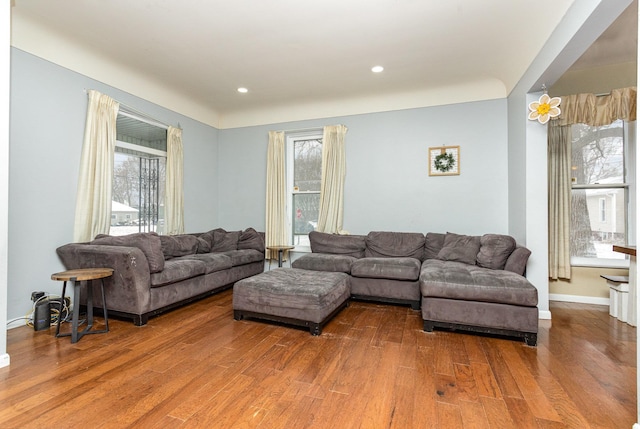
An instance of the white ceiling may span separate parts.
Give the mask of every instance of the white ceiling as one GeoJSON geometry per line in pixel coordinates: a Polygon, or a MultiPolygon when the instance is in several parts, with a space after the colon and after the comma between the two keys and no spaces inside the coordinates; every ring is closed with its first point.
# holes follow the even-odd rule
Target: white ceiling
{"type": "MultiPolygon", "coordinates": [[[[436,88],[487,85],[496,97],[506,96],[519,80],[574,0],[539,0],[535,2],[507,0],[221,0],[15,0],[12,10],[12,21],[29,22],[63,38],[50,42],[55,46],[44,46],[40,41],[37,48],[55,52],[61,40],[80,45],[124,69],[143,74],[145,79],[207,107],[221,116],[255,110],[361,98],[423,92],[436,88]],[[374,74],[369,70],[375,65],[385,66],[384,73],[374,74]],[[239,94],[235,89],[241,86],[249,88],[248,94],[239,94]]],[[[12,44],[20,48],[28,34],[17,34],[13,24],[12,44]]]]}
{"type": "Polygon", "coordinates": [[[622,63],[637,61],[638,23],[638,1],[634,0],[630,6],[613,22],[581,57],[572,65],[571,70],[581,70],[590,68],[622,63]]]}

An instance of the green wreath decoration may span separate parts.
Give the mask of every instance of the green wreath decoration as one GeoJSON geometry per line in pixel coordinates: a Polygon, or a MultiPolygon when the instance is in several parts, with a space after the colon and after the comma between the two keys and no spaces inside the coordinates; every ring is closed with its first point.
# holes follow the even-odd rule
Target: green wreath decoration
{"type": "Polygon", "coordinates": [[[452,154],[445,152],[435,157],[434,163],[434,167],[439,171],[444,173],[449,171],[453,168],[455,164],[455,160],[452,154]]]}

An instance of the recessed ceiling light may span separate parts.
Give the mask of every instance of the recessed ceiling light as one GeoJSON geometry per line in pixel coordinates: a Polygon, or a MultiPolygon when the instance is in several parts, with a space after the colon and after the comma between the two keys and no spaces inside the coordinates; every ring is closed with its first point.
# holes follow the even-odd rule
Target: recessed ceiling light
{"type": "Polygon", "coordinates": [[[375,66],[373,67],[372,67],[371,71],[375,73],[379,73],[383,71],[384,69],[384,67],[380,66],[375,66]]]}
{"type": "Polygon", "coordinates": [[[247,93],[248,91],[248,89],[243,87],[240,87],[236,90],[240,93],[247,93]]]}

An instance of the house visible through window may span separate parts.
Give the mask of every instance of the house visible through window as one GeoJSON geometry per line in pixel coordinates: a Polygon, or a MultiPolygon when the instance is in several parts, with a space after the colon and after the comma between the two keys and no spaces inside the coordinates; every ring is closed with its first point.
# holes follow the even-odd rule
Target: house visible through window
{"type": "Polygon", "coordinates": [[[114,168],[112,198],[112,216],[110,234],[115,235],[123,235],[136,232],[148,232],[153,231],[163,233],[164,219],[164,196],[167,147],[166,128],[154,125],[143,119],[124,113],[119,113],[117,120],[117,139],[114,160],[114,168]]]}
{"type": "Polygon", "coordinates": [[[308,234],[316,229],[318,220],[320,198],[322,167],[322,130],[313,133],[299,134],[287,136],[286,144],[287,148],[287,185],[289,190],[287,207],[289,228],[291,232],[292,244],[298,247],[309,246],[308,234]]]}
{"type": "Polygon", "coordinates": [[[620,265],[614,261],[624,259],[625,255],[612,251],[613,244],[627,244],[630,217],[628,215],[630,195],[628,189],[633,170],[633,163],[627,163],[629,149],[628,144],[635,139],[628,138],[627,125],[620,120],[609,125],[597,127],[580,124],[572,125],[572,187],[571,210],[571,245],[572,265],[620,265]]]}

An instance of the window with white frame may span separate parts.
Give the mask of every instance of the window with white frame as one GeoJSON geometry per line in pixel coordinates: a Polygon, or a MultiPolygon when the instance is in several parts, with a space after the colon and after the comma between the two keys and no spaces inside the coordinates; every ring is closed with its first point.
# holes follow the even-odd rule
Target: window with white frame
{"type": "Polygon", "coordinates": [[[117,138],[115,151],[112,196],[112,218],[110,235],[124,235],[136,232],[156,232],[162,234],[164,225],[163,221],[167,146],[166,127],[160,126],[149,120],[120,111],[117,118],[117,138]]]}
{"type": "Polygon", "coordinates": [[[634,164],[629,152],[635,153],[635,122],[630,125],[620,120],[608,125],[596,127],[582,124],[572,125],[572,184],[571,207],[571,263],[576,266],[626,266],[625,255],[617,252],[613,252],[612,245],[628,243],[629,231],[634,228],[630,224],[633,220],[629,213],[631,207],[635,207],[633,193],[628,192],[630,185],[634,182],[635,172],[634,164]],[[634,128],[631,136],[628,128],[634,128]]]}
{"type": "Polygon", "coordinates": [[[288,200],[287,204],[288,224],[292,244],[299,250],[309,246],[308,234],[316,229],[317,225],[319,212],[322,166],[322,129],[312,132],[289,134],[286,139],[288,200]]]}

